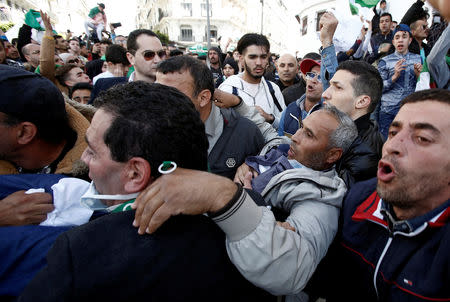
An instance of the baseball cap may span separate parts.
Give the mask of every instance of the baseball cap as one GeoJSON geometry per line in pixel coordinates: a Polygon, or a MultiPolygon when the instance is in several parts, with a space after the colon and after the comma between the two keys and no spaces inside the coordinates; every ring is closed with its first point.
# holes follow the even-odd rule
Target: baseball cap
{"type": "Polygon", "coordinates": [[[300,64],[300,69],[303,74],[307,74],[306,73],[311,71],[311,69],[315,66],[319,66],[320,68],[320,61],[318,61],[311,59],[307,58],[303,60],[302,61],[300,64]]]}
{"type": "Polygon", "coordinates": [[[410,27],[408,25],[404,24],[400,23],[402,24],[397,25],[394,31],[393,35],[394,35],[399,31],[403,31],[408,32],[411,37],[412,35],[410,29],[410,27]]]}
{"type": "Polygon", "coordinates": [[[7,66],[0,66],[0,112],[7,114],[22,120],[31,122],[37,125],[58,125],[59,121],[67,119],[67,114],[64,99],[62,94],[56,86],[48,79],[39,75],[19,68],[7,66]]]}
{"type": "Polygon", "coordinates": [[[104,10],[105,8],[105,4],[101,3],[97,3],[97,5],[103,8],[104,10]]]}

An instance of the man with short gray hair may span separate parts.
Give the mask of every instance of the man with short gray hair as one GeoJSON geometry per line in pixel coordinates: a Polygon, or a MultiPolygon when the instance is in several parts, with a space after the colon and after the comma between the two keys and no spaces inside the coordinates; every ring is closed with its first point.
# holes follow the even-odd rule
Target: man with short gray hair
{"type": "Polygon", "coordinates": [[[238,190],[231,181],[209,174],[183,170],[162,179],[143,193],[133,206],[137,208],[134,226],[139,226],[139,233],[152,232],[168,217],[177,211],[187,214],[206,212],[227,235],[227,248],[229,257],[244,277],[257,286],[263,288],[273,294],[289,294],[296,295],[301,292],[326,252],[338,229],[338,219],[343,197],[347,189],[345,183],[338,175],[333,166],[357,136],[357,129],[350,117],[330,106],[314,112],[304,119],[302,127],[293,135],[291,144],[271,151],[264,156],[250,157],[246,162],[254,168],[248,173],[243,186],[260,193],[264,200],[259,202],[254,199],[255,192],[250,195],[238,184],[238,190]],[[210,196],[220,196],[224,192],[235,192],[231,202],[218,202],[210,196]],[[278,218],[266,206],[272,207],[281,214],[278,218]],[[280,223],[280,216],[288,213],[286,221],[280,223]],[[190,196],[203,196],[195,203],[190,196]],[[170,194],[164,194],[165,188],[170,188],[170,194]],[[159,193],[147,195],[146,191],[159,193]],[[294,271],[295,274],[285,273],[294,271]]]}

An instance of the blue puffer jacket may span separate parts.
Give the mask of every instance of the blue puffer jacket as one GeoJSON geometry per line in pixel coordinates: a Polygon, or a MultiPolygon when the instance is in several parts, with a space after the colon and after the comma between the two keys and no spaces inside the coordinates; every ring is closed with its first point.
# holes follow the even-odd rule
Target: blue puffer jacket
{"type": "Polygon", "coordinates": [[[414,64],[421,63],[421,59],[420,55],[414,54],[409,52],[405,55],[402,55],[396,52],[381,59],[378,65],[378,69],[383,80],[383,93],[381,101],[381,112],[396,112],[399,108],[401,100],[415,91],[417,79],[416,75],[414,73],[414,64]],[[394,68],[397,62],[402,59],[406,59],[405,63],[407,66],[405,70],[401,72],[400,76],[394,83],[391,78],[394,74],[394,68]]]}

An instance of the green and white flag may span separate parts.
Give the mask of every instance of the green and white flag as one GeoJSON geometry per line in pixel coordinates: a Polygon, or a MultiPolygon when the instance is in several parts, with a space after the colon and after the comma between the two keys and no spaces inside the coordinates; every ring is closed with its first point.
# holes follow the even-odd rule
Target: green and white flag
{"type": "Polygon", "coordinates": [[[350,9],[352,14],[353,15],[357,15],[359,12],[359,6],[362,7],[366,7],[371,8],[377,5],[380,0],[349,0],[350,9]]]}
{"type": "Polygon", "coordinates": [[[40,31],[45,31],[45,30],[40,13],[41,12],[35,11],[37,10],[30,9],[25,15],[25,23],[29,26],[40,31]]]}

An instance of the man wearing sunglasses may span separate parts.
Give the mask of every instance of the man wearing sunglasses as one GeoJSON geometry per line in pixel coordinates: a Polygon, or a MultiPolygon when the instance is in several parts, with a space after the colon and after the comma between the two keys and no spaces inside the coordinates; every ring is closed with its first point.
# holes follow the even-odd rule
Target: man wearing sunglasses
{"type": "Polygon", "coordinates": [[[166,53],[157,35],[153,31],[146,29],[137,29],[130,33],[127,40],[127,57],[134,70],[131,74],[129,78],[125,77],[119,77],[100,79],[95,83],[91,96],[91,102],[95,99],[100,92],[108,89],[116,84],[128,81],[144,81],[150,83],[156,82],[156,70],[158,63],[166,58],[166,53]]]}
{"type": "Polygon", "coordinates": [[[323,87],[320,75],[320,62],[310,59],[304,59],[300,65],[300,69],[303,74],[306,75],[306,90],[304,95],[296,101],[290,104],[283,112],[280,120],[280,124],[278,130],[278,135],[281,136],[285,135],[289,137],[295,134],[298,129],[299,129],[303,119],[307,117],[312,112],[321,108],[322,104],[321,96],[323,91],[323,87]]]}

